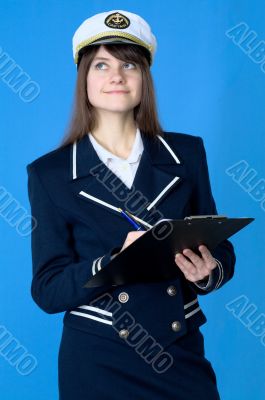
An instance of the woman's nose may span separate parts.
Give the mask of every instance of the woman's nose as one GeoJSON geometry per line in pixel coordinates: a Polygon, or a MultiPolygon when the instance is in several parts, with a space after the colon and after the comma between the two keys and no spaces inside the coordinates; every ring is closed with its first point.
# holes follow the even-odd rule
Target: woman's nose
{"type": "Polygon", "coordinates": [[[118,69],[113,70],[111,73],[111,81],[116,82],[120,82],[124,81],[124,76],[121,70],[117,68],[118,69]]]}

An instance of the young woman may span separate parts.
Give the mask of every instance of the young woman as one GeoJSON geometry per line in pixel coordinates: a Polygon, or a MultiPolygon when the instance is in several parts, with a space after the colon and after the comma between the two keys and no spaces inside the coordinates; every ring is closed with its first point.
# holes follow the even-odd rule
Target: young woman
{"type": "Polygon", "coordinates": [[[32,254],[33,266],[32,297],[42,310],[48,313],[65,312],[63,330],[59,353],[59,391],[61,400],[114,399],[143,399],[162,400],[219,399],[216,377],[211,365],[204,355],[204,340],[199,328],[206,320],[198,301],[198,295],[204,295],[223,286],[233,276],[235,256],[232,244],[226,240],[212,253],[204,246],[200,246],[197,253],[187,248],[173,260],[179,273],[177,278],[155,282],[129,284],[85,289],[86,282],[145,231],[137,231],[119,210],[127,211],[133,221],[146,230],[162,218],[181,219],[190,215],[218,214],[211,190],[204,146],[201,137],[180,133],[164,132],[158,120],[154,91],[150,69],[154,59],[156,40],[147,23],[138,15],[119,10],[98,14],[86,20],[77,30],[73,39],[74,58],[78,68],[75,106],[70,130],[60,147],[27,165],[29,197],[33,216],[38,226],[32,230],[32,254]]]}

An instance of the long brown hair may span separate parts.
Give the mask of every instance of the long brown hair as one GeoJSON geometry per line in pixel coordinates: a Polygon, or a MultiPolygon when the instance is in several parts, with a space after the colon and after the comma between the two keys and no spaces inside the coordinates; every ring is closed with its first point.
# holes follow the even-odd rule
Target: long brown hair
{"type": "MultiPolygon", "coordinates": [[[[156,105],[155,93],[152,76],[150,70],[147,50],[141,46],[128,44],[108,44],[106,48],[109,53],[115,57],[126,62],[132,62],[137,63],[140,67],[143,75],[142,84],[142,95],[140,104],[134,108],[134,118],[137,126],[146,136],[153,137],[159,135],[163,136],[163,131],[159,121],[156,105]]],[[[88,100],[87,91],[87,76],[90,66],[97,51],[100,46],[99,45],[88,46],[82,55],[78,67],[78,72],[75,93],[74,105],[69,126],[59,147],[63,147],[77,140],[78,141],[89,132],[93,131],[97,124],[95,109],[88,100]]]]}

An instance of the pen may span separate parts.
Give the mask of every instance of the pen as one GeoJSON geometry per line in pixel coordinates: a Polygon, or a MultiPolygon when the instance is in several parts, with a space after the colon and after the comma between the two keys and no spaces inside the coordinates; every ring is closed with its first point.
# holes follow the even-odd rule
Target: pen
{"type": "Polygon", "coordinates": [[[132,224],[137,231],[143,230],[141,226],[134,221],[126,212],[127,211],[123,211],[120,207],[119,209],[120,213],[132,224]]]}

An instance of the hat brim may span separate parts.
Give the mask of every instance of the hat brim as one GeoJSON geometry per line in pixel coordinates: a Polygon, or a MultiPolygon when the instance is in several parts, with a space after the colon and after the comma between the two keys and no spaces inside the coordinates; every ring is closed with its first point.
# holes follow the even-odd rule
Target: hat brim
{"type": "Polygon", "coordinates": [[[79,51],[79,55],[77,64],[77,68],[79,66],[83,53],[85,53],[90,46],[102,44],[125,44],[123,43],[140,46],[145,49],[146,53],[146,56],[150,65],[150,62],[151,64],[150,55],[147,49],[139,43],[136,42],[132,40],[126,39],[128,38],[119,37],[111,36],[113,37],[108,36],[94,41],[88,45],[84,47],[79,51]]]}
{"type": "Polygon", "coordinates": [[[125,43],[132,44],[140,45],[140,44],[128,39],[119,37],[108,37],[104,38],[97,40],[90,44],[91,45],[104,44],[108,44],[112,43],[117,44],[121,44],[125,43]]]}

